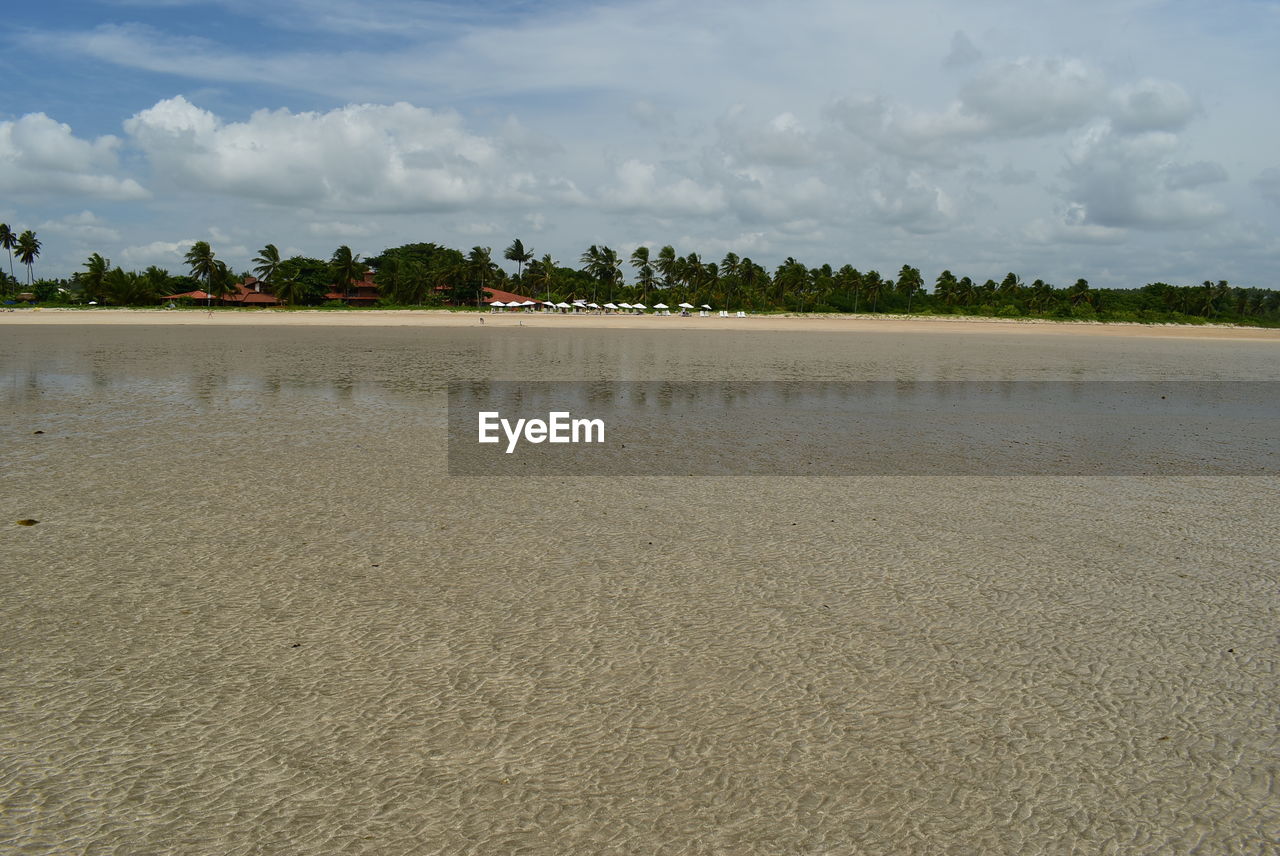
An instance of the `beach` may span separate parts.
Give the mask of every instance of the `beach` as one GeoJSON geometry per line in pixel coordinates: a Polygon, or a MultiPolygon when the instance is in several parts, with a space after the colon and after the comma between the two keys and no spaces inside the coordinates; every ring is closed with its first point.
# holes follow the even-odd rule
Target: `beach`
{"type": "Polygon", "coordinates": [[[0,428],[3,432],[0,635],[0,843],[11,852],[253,854],[517,853],[784,854],[1265,853],[1280,832],[1277,760],[1278,477],[449,477],[444,443],[446,386],[453,380],[608,381],[1275,380],[1280,366],[1280,330],[918,319],[633,317],[414,312],[37,311],[0,313],[0,428]]]}
{"type": "Polygon", "coordinates": [[[1229,325],[1139,324],[991,318],[959,316],[794,315],[780,314],[750,315],[745,318],[700,317],[615,314],[520,312],[460,312],[445,310],[215,310],[211,313],[194,307],[179,310],[111,308],[81,309],[48,308],[0,313],[0,324],[67,324],[232,326],[467,327],[484,325],[565,329],[692,330],[732,330],[809,333],[854,331],[975,333],[1005,330],[1015,326],[1022,330],[1042,334],[1101,336],[1105,337],[1224,338],[1280,341],[1280,330],[1229,325]]]}

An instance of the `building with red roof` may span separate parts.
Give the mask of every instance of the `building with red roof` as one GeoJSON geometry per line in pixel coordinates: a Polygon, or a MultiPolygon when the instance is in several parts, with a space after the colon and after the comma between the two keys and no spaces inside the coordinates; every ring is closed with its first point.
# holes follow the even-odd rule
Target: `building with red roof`
{"type": "Polygon", "coordinates": [[[362,280],[347,286],[344,291],[339,291],[336,286],[329,292],[324,295],[327,300],[341,300],[353,306],[372,306],[380,299],[380,290],[374,281],[372,272],[366,271],[362,280]]]}

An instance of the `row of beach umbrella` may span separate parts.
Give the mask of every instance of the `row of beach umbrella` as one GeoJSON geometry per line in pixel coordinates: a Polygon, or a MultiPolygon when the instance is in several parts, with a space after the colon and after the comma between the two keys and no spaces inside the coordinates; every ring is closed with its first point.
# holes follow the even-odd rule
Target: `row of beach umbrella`
{"type": "MultiPolygon", "coordinates": [[[[559,302],[526,300],[508,302],[494,301],[488,305],[493,308],[529,308],[540,306],[549,309],[563,310],[570,309],[586,309],[597,310],[604,309],[612,311],[624,310],[645,311],[650,308],[641,303],[632,303],[622,302],[616,304],[612,302],[601,305],[594,302],[588,302],[581,300],[576,300],[571,304],[563,301],[559,302]]],[[[682,301],[676,308],[687,310],[696,308],[691,304],[682,301]]],[[[663,303],[653,305],[653,310],[662,311],[671,308],[663,303]]],[[[710,305],[702,304],[701,310],[711,311],[710,305]]]]}

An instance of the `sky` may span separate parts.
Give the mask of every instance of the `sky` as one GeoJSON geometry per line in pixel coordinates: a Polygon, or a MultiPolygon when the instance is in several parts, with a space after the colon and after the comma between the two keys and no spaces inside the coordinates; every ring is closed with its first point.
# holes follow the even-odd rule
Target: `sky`
{"type": "Polygon", "coordinates": [[[1067,286],[1081,276],[1104,288],[1215,280],[1280,289],[1280,2],[1257,0],[1008,0],[871,0],[697,0],[449,2],[445,0],[81,0],[27,5],[0,29],[0,222],[36,231],[44,245],[36,276],[69,276],[95,251],[130,270],[154,264],[183,273],[182,256],[195,240],[208,240],[219,257],[243,272],[264,245],[325,259],[342,243],[367,257],[409,241],[492,247],[496,260],[513,238],[572,267],[588,245],[673,247],[714,262],[730,251],[772,268],[786,258],[895,274],[904,263],[919,267],[929,283],[945,268],[980,281],[1010,272],[1067,286]]]}

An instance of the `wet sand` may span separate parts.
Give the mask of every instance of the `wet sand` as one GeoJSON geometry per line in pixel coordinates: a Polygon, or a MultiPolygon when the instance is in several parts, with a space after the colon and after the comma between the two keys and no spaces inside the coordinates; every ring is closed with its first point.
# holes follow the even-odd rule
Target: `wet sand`
{"type": "Polygon", "coordinates": [[[1267,852],[1280,832],[1276,641],[1280,479],[1258,477],[450,478],[444,474],[444,384],[453,378],[814,380],[955,379],[1276,379],[1280,358],[1274,331],[1077,327],[931,322],[863,322],[856,336],[834,321],[694,335],[655,326],[727,319],[546,319],[545,328],[430,324],[404,326],[236,323],[178,312],[144,323],[82,323],[99,313],[10,313],[0,320],[0,492],[7,517],[0,528],[0,848],[21,853],[950,854],[1267,852]],[[608,325],[634,321],[654,326],[622,337],[608,325]]]}

